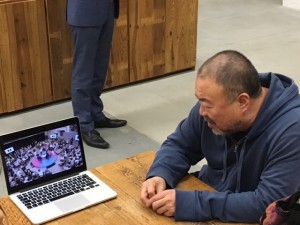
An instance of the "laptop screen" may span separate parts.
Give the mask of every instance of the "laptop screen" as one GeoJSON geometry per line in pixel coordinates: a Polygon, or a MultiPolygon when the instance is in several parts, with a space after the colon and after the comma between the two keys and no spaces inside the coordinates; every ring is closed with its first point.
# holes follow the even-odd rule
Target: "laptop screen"
{"type": "Polygon", "coordinates": [[[9,194],[20,191],[27,188],[53,181],[55,179],[61,179],[65,176],[80,172],[86,170],[86,163],[82,144],[78,120],[76,117],[40,126],[20,131],[4,135],[0,137],[1,153],[8,192],[9,194]]]}

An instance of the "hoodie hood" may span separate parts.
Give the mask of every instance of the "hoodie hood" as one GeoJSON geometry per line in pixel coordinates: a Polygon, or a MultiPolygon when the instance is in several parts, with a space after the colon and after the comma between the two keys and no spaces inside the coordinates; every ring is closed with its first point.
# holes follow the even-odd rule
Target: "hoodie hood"
{"type": "Polygon", "coordinates": [[[248,134],[248,139],[251,139],[259,135],[271,124],[279,118],[284,114],[285,114],[293,108],[300,107],[300,101],[298,97],[299,93],[298,88],[292,79],[280,74],[270,73],[260,73],[260,78],[262,86],[268,88],[269,92],[257,116],[257,119],[254,123],[248,134]]]}
{"type": "MultiPolygon", "coordinates": [[[[300,103],[299,98],[296,98],[299,93],[298,87],[297,87],[292,79],[280,74],[268,73],[260,73],[260,78],[262,86],[268,88],[269,92],[257,116],[257,120],[256,120],[246,136],[241,139],[241,143],[239,143],[241,146],[240,150],[237,154],[237,175],[236,188],[235,192],[240,192],[242,167],[243,165],[244,156],[246,152],[246,146],[247,142],[263,133],[270,125],[284,114],[285,114],[293,108],[300,107],[300,103]]],[[[227,153],[228,155],[227,147],[227,143],[225,143],[226,149],[224,156],[223,163],[223,172],[222,181],[224,181],[226,177],[227,173],[227,153]]]]}

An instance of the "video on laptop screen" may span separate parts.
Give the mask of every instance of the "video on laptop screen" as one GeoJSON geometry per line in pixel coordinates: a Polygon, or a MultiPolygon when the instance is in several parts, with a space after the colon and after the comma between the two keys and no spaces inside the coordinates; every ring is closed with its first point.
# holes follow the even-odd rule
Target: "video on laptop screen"
{"type": "Polygon", "coordinates": [[[85,164],[83,152],[80,143],[78,134],[79,130],[76,124],[53,129],[48,131],[44,131],[10,141],[2,145],[5,166],[6,172],[7,183],[8,188],[14,189],[19,186],[28,186],[25,184],[34,183],[38,183],[39,180],[44,180],[48,178],[53,177],[58,174],[67,172],[67,171],[82,167],[85,164]]]}

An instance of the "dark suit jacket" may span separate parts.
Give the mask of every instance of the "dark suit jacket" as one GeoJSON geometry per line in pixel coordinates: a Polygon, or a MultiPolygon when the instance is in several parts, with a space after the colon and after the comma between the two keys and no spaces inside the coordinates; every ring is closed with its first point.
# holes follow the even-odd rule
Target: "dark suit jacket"
{"type": "MultiPolygon", "coordinates": [[[[76,26],[100,26],[107,17],[108,10],[107,10],[109,6],[109,0],[67,0],[66,17],[68,24],[76,26]]],[[[115,18],[118,18],[119,14],[119,0],[114,0],[115,8],[115,13],[114,11],[115,18]]]]}

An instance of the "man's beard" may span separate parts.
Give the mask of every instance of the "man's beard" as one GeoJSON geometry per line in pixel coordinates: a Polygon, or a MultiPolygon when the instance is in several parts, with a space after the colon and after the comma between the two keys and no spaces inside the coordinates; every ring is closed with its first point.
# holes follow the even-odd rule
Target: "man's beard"
{"type": "Polygon", "coordinates": [[[205,117],[205,121],[208,122],[208,121],[217,127],[215,128],[211,128],[211,129],[215,135],[227,136],[231,136],[231,135],[239,132],[242,131],[242,121],[240,120],[233,122],[229,124],[227,124],[229,128],[225,130],[223,130],[219,129],[214,121],[207,117],[205,117]]]}

